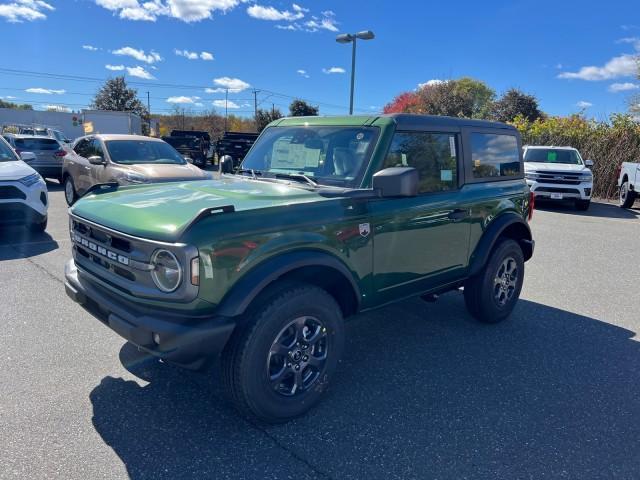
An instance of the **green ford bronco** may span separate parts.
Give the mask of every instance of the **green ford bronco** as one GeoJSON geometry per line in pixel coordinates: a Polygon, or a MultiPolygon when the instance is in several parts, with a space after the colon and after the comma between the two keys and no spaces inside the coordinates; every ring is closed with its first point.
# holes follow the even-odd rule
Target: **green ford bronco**
{"type": "Polygon", "coordinates": [[[246,416],[268,422],[282,422],[304,413],[317,402],[335,375],[344,344],[345,318],[415,295],[431,300],[441,293],[462,288],[468,312],[482,322],[496,323],[509,316],[521,292],[525,263],[533,254],[534,244],[528,222],[533,212],[533,199],[525,182],[519,135],[515,129],[503,124],[451,118],[400,114],[365,117],[301,117],[276,120],[265,129],[236,172],[207,180],[120,187],[108,184],[88,194],[69,210],[73,257],[65,266],[66,294],[110,328],[137,347],[167,361],[196,370],[220,354],[223,381],[234,404],[246,416]]]}

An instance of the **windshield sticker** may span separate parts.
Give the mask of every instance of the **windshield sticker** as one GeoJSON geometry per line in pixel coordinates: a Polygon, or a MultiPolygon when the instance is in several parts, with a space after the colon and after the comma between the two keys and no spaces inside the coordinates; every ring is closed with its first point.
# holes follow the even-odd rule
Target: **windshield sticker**
{"type": "Polygon", "coordinates": [[[451,157],[455,158],[456,156],[456,152],[455,137],[451,136],[449,136],[449,141],[450,151],[451,157]]]}
{"type": "Polygon", "coordinates": [[[304,144],[291,144],[289,139],[283,138],[275,142],[272,151],[271,168],[294,169],[317,168],[320,161],[321,149],[311,149],[305,148],[304,144]]]}
{"type": "Polygon", "coordinates": [[[451,170],[441,170],[441,181],[446,182],[451,182],[453,179],[453,171],[451,170]]]}
{"type": "Polygon", "coordinates": [[[551,151],[547,153],[547,161],[552,162],[556,162],[557,160],[557,152],[556,152],[551,151]]]}

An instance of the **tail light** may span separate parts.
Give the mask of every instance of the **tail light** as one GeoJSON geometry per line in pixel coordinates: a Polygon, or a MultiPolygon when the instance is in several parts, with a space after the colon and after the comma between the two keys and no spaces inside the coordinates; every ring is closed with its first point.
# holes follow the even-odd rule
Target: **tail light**
{"type": "Polygon", "coordinates": [[[53,154],[57,157],[64,157],[66,155],[66,151],[64,150],[58,150],[53,154]]]}
{"type": "Polygon", "coordinates": [[[528,217],[528,221],[531,221],[532,219],[535,207],[535,193],[530,191],[529,198],[529,206],[528,217]]]}

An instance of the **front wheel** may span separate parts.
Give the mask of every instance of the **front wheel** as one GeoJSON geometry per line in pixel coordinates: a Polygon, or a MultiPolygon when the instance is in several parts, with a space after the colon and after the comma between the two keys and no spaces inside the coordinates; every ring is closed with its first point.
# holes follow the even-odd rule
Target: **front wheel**
{"type": "Polygon", "coordinates": [[[589,209],[590,205],[590,200],[576,200],[575,203],[575,208],[579,211],[586,211],[589,209]]]}
{"type": "Polygon", "coordinates": [[[632,207],[634,203],[636,195],[636,192],[629,190],[629,181],[624,181],[620,187],[619,196],[619,204],[621,208],[627,208],[627,209],[632,207]]]}
{"type": "Polygon", "coordinates": [[[271,423],[282,423],[305,413],[319,401],[333,376],[342,352],[344,340],[344,330],[341,310],[334,298],[325,291],[312,285],[301,284],[278,288],[258,299],[246,323],[237,329],[223,353],[222,360],[223,379],[229,396],[239,412],[250,419],[271,423]]]}
{"type": "Polygon", "coordinates": [[[524,258],[521,247],[516,241],[509,239],[504,239],[496,246],[483,269],[476,275],[467,280],[464,287],[464,293],[465,303],[470,313],[478,320],[485,323],[497,323],[507,318],[511,313],[517,302],[522,288],[524,276],[524,258]]]}
{"type": "Polygon", "coordinates": [[[68,205],[71,206],[74,204],[77,199],[77,195],[72,177],[69,175],[64,178],[63,184],[65,195],[65,199],[68,205]]]}

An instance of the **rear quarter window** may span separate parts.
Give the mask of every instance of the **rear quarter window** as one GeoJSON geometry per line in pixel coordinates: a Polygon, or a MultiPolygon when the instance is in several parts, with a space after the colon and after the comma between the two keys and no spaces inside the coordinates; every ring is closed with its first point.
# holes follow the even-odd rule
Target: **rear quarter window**
{"type": "Polygon", "coordinates": [[[484,133],[471,133],[471,145],[472,167],[473,177],[477,179],[503,177],[516,177],[521,176],[521,164],[517,140],[515,135],[484,133]]]}
{"type": "Polygon", "coordinates": [[[45,138],[20,138],[15,140],[15,144],[17,149],[24,150],[58,150],[60,147],[57,141],[53,139],[45,138]]]}

